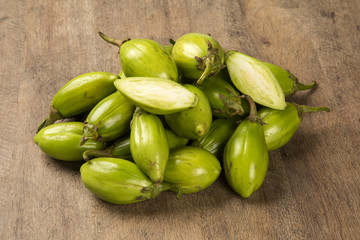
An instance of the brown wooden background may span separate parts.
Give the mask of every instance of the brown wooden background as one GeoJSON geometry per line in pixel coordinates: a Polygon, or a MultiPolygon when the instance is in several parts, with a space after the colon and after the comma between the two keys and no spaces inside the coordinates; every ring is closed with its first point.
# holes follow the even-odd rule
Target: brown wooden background
{"type": "Polygon", "coordinates": [[[0,0],[0,194],[0,239],[360,239],[360,133],[360,78],[360,2],[356,0],[266,0],[223,0],[207,1],[203,0],[81,1],[0,0]],[[183,196],[179,201],[171,192],[164,193],[157,199],[132,205],[120,206],[112,205],[97,199],[82,185],[79,172],[80,163],[66,163],[54,160],[44,155],[32,140],[37,126],[46,115],[52,98],[60,87],[75,76],[91,71],[107,71],[116,73],[120,70],[116,48],[102,41],[96,33],[100,30],[116,38],[150,38],[166,44],[169,38],[175,39],[183,34],[191,32],[211,33],[226,49],[235,49],[265,61],[271,62],[291,70],[302,82],[309,83],[316,80],[320,86],[314,91],[297,94],[292,100],[309,105],[330,107],[332,112],[307,115],[292,141],[280,150],[271,152],[269,170],[263,187],[248,200],[241,199],[227,187],[223,176],[209,188],[196,194],[183,196]]]}

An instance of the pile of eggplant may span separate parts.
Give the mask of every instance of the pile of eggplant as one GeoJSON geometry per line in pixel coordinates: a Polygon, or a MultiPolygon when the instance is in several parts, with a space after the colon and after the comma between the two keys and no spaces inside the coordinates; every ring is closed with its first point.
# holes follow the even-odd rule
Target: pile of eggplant
{"type": "Polygon", "coordinates": [[[208,187],[217,180],[222,170],[230,187],[243,198],[248,198],[261,187],[267,173],[269,161],[269,152],[280,148],[291,139],[299,127],[304,114],[309,112],[330,111],[325,107],[312,107],[285,101],[298,91],[311,89],[316,86],[316,82],[306,85],[299,82],[295,76],[288,71],[276,65],[264,62],[234,50],[227,51],[210,35],[195,33],[185,34],[175,41],[171,40],[168,46],[149,39],[128,39],[123,41],[111,38],[100,32],[101,39],[118,47],[121,70],[118,75],[105,72],[91,72],[76,77],[63,86],[52,99],[49,114],[39,126],[34,141],[44,153],[55,159],[65,161],[85,161],[80,169],[82,181],[87,189],[103,200],[116,204],[128,204],[156,198],[164,191],[172,191],[177,193],[177,197],[198,192],[208,187]]]}

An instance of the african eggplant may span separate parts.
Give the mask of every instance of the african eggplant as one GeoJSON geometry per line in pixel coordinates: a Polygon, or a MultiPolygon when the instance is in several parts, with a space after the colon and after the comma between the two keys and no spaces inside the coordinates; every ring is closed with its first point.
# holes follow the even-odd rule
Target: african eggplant
{"type": "Polygon", "coordinates": [[[298,80],[291,72],[280,67],[276,65],[269,63],[263,62],[264,65],[269,68],[271,72],[272,72],[279,83],[284,93],[285,97],[288,97],[293,95],[298,91],[308,90],[311,89],[316,86],[316,81],[313,81],[310,85],[306,85],[298,81],[298,80]]]}
{"type": "Polygon", "coordinates": [[[209,130],[211,125],[212,119],[212,113],[210,105],[208,100],[205,94],[198,88],[192,85],[186,84],[185,83],[184,87],[193,93],[197,95],[199,99],[197,105],[190,109],[184,110],[173,114],[165,115],[165,120],[168,125],[173,132],[180,136],[190,139],[197,139],[201,137],[206,134],[209,130]]]}
{"type": "Polygon", "coordinates": [[[225,67],[224,62],[224,53],[222,48],[216,40],[210,36],[205,34],[195,33],[190,33],[182,36],[176,41],[172,49],[172,55],[175,61],[180,73],[186,78],[197,80],[197,84],[200,85],[205,78],[215,75],[221,68],[225,67]]]}
{"type": "Polygon", "coordinates": [[[104,99],[97,104],[91,111],[88,115],[85,121],[82,140],[80,144],[84,144],[89,139],[101,141],[111,141],[115,140],[129,132],[130,132],[130,122],[132,118],[135,107],[133,104],[123,97],[121,93],[117,91],[104,99]]]}
{"type": "Polygon", "coordinates": [[[154,182],[160,183],[163,180],[165,168],[169,154],[169,149],[166,134],[161,120],[155,115],[146,112],[138,108],[135,111],[131,126],[130,143],[130,148],[133,159],[139,168],[154,182]]]}
{"type": "Polygon", "coordinates": [[[284,145],[291,139],[298,129],[305,113],[324,111],[330,112],[329,108],[323,107],[313,107],[301,105],[294,103],[287,103],[287,107],[283,110],[276,110],[268,108],[262,108],[258,111],[258,115],[265,124],[263,127],[264,129],[265,138],[268,151],[276,150],[284,145]]]}
{"type": "Polygon", "coordinates": [[[199,98],[193,93],[178,83],[170,80],[161,78],[139,77],[128,77],[126,78],[117,80],[114,84],[119,91],[131,102],[138,107],[150,113],[158,115],[169,114],[181,111],[196,106],[199,98]]]}
{"type": "Polygon", "coordinates": [[[34,138],[34,142],[39,146],[42,151],[51,157],[58,160],[69,161],[79,161],[83,160],[82,154],[87,150],[101,150],[105,147],[103,144],[97,141],[89,140],[84,144],[80,146],[80,141],[82,136],[84,124],[81,122],[63,122],[59,123],[53,124],[43,128],[38,132],[34,138]]]}
{"type": "Polygon", "coordinates": [[[113,82],[120,77],[119,76],[105,72],[91,72],[79,76],[71,80],[60,89],[54,97],[51,104],[49,116],[42,122],[38,128],[37,132],[39,132],[42,128],[52,124],[56,121],[62,119],[72,117],[90,110],[100,101],[112,93],[117,92],[113,82]]]}
{"type": "Polygon", "coordinates": [[[284,94],[279,83],[272,72],[260,61],[256,59],[236,51],[229,51],[226,55],[226,63],[229,74],[232,81],[236,88],[242,93],[248,95],[257,103],[270,108],[281,110],[285,109],[286,106],[284,94]]]}
{"type": "Polygon", "coordinates": [[[260,188],[265,178],[268,167],[269,156],[266,144],[262,123],[256,112],[256,106],[252,99],[248,96],[246,96],[250,104],[250,113],[249,117],[242,121],[238,126],[226,145],[224,150],[223,161],[224,174],[228,183],[233,190],[243,198],[247,198],[251,196],[253,192],[260,188]]]}
{"type": "Polygon", "coordinates": [[[182,194],[189,194],[198,192],[210,186],[218,177],[221,171],[221,167],[219,162],[214,155],[205,150],[201,148],[189,146],[174,148],[170,153],[168,161],[166,166],[164,180],[165,182],[174,184],[180,188],[182,194]]]}
{"type": "Polygon", "coordinates": [[[86,187],[88,189],[98,197],[105,201],[115,204],[130,204],[156,198],[164,191],[171,189],[175,190],[177,188],[173,184],[165,183],[154,183],[137,167],[135,163],[126,160],[115,158],[95,158],[82,165],[80,169],[82,181],[86,187]]]}
{"type": "Polygon", "coordinates": [[[155,41],[147,39],[134,39],[122,41],[110,38],[99,31],[99,35],[107,42],[119,47],[119,57],[122,70],[127,77],[152,77],[169,79],[178,82],[178,72],[175,61],[167,49],[155,41]]]}

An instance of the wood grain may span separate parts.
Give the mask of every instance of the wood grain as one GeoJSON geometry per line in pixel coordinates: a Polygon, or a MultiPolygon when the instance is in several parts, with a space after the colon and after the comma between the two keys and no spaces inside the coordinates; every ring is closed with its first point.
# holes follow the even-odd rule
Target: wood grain
{"type": "Polygon", "coordinates": [[[70,1],[0,0],[0,99],[0,239],[358,239],[360,235],[360,150],[360,88],[358,84],[360,73],[360,2],[356,0],[322,0],[316,1],[256,0],[174,1],[170,0],[120,1],[70,1]],[[318,82],[316,90],[296,94],[289,100],[314,106],[328,106],[332,112],[306,115],[299,130],[291,141],[281,149],[271,152],[269,170],[263,187],[248,199],[242,199],[230,190],[222,176],[209,188],[199,193],[185,196],[177,200],[174,193],[166,192],[154,200],[131,205],[119,206],[106,203],[93,196],[81,183],[79,171],[81,163],[67,163],[54,160],[42,153],[32,140],[37,126],[46,115],[52,98],[61,86],[74,77],[86,72],[99,71],[119,72],[120,68],[116,48],[104,42],[97,35],[98,30],[120,39],[133,38],[149,38],[167,45],[169,37],[175,39],[188,32],[210,33],[227,49],[235,49],[265,61],[272,62],[292,71],[303,83],[318,82]]]}

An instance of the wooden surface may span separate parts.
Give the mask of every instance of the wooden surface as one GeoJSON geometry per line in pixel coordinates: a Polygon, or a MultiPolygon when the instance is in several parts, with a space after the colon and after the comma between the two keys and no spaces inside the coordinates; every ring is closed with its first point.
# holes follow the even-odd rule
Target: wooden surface
{"type": "Polygon", "coordinates": [[[273,0],[160,1],[153,0],[139,1],[38,1],[0,0],[0,19],[0,181],[0,239],[359,239],[360,233],[360,133],[360,89],[359,85],[360,67],[360,2],[356,0],[305,0],[301,1],[273,0]],[[306,115],[299,130],[291,141],[281,149],[270,153],[269,171],[262,188],[246,201],[230,190],[222,176],[209,188],[196,194],[184,196],[177,201],[174,193],[166,192],[154,200],[126,206],[116,206],[97,199],[81,183],[79,171],[80,163],[67,163],[54,160],[42,153],[32,140],[37,126],[46,115],[52,98],[61,86],[74,77],[83,73],[95,71],[106,71],[117,73],[120,69],[116,48],[102,41],[97,34],[99,30],[118,38],[147,38],[156,40],[164,44],[188,32],[210,33],[227,49],[234,49],[291,70],[303,83],[317,81],[319,86],[313,91],[298,94],[290,100],[303,104],[329,107],[332,112],[306,115]]]}

